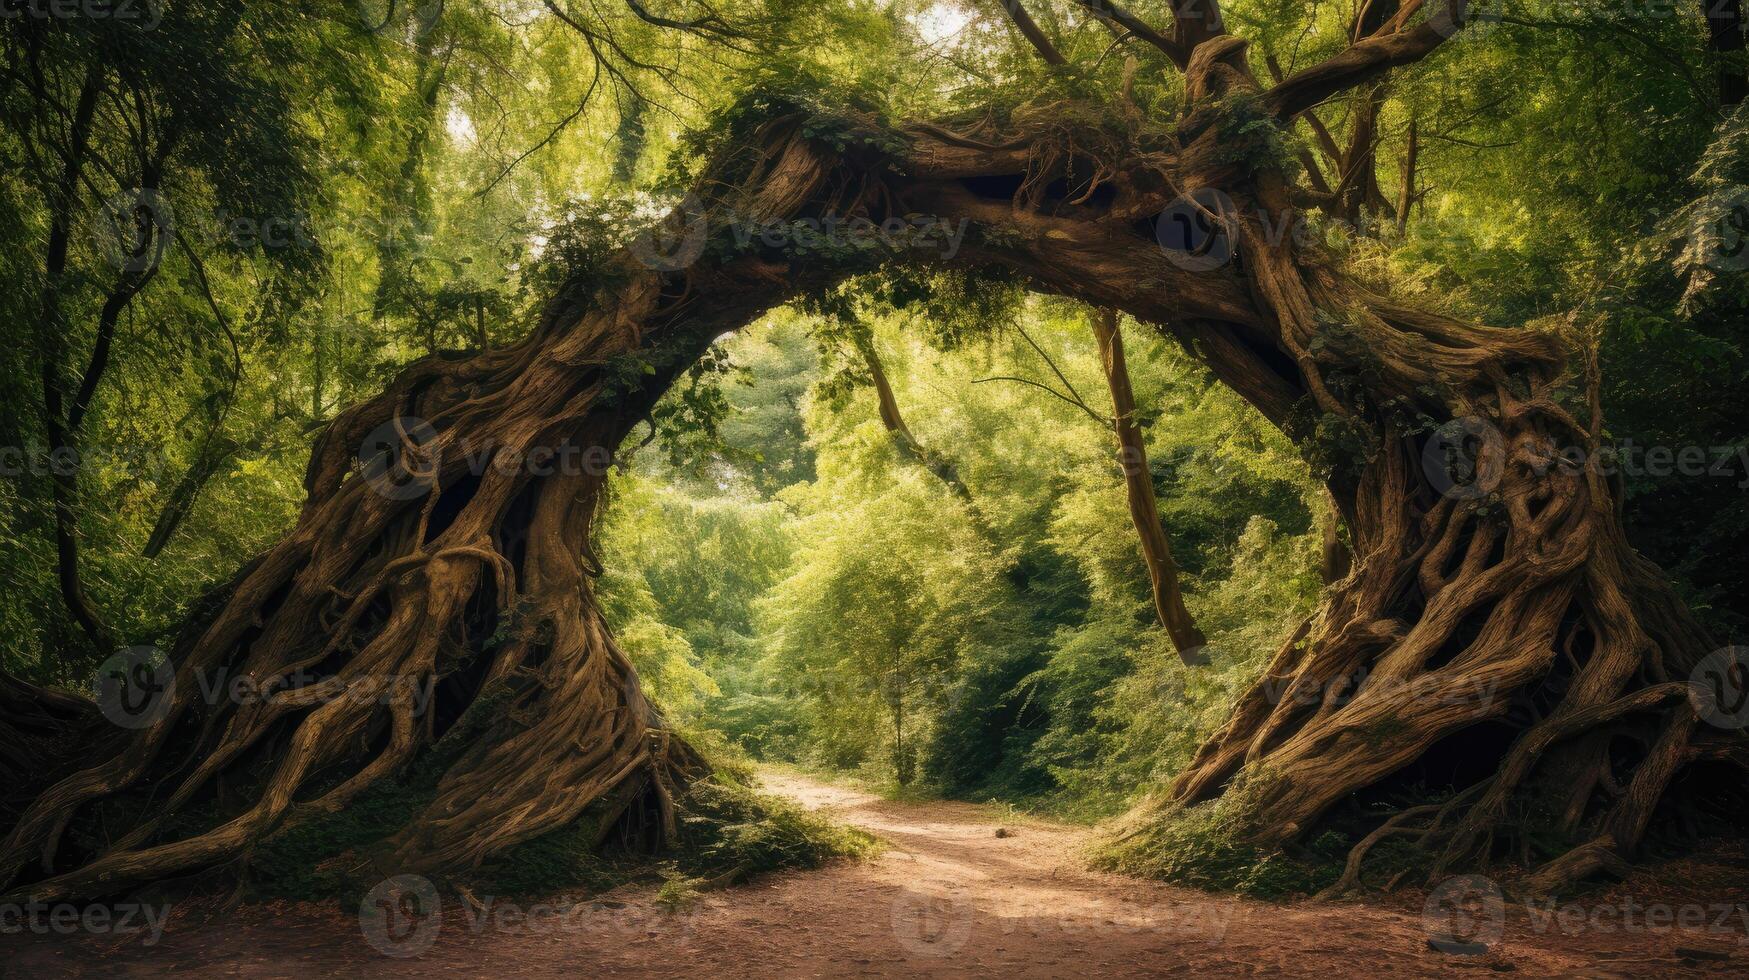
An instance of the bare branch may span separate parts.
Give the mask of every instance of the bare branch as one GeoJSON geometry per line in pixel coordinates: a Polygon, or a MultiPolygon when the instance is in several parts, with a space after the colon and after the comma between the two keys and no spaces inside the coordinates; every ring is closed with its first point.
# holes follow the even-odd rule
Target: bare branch
{"type": "Polygon", "coordinates": [[[1015,329],[1040,357],[1069,392],[1073,395],[1075,400],[1085,407],[1085,401],[1078,391],[1049,355],[1027,332],[1023,327],[1015,323],[1015,329]]]}
{"type": "MultiPolygon", "coordinates": [[[[1393,68],[1417,62],[1427,56],[1464,24],[1468,0],[1447,0],[1445,7],[1428,20],[1412,28],[1404,28],[1404,12],[1385,24],[1379,33],[1372,35],[1319,64],[1295,73],[1263,94],[1263,100],[1278,118],[1290,119],[1338,93],[1359,86],[1393,68]]],[[[1403,12],[1414,10],[1420,4],[1404,4],[1403,12]]]]}
{"type": "Polygon", "coordinates": [[[1026,10],[1021,0],[1000,0],[1000,4],[1008,15],[1010,20],[1045,62],[1053,66],[1062,66],[1067,64],[1067,60],[1060,52],[1026,10]]]}
{"type": "Polygon", "coordinates": [[[509,163],[492,179],[473,195],[476,199],[483,198],[488,194],[525,160],[550,144],[588,109],[601,79],[600,63],[598,63],[590,84],[572,112],[554,125],[547,135],[538,142],[525,150],[509,163]]]}
{"type": "MultiPolygon", "coordinates": [[[[1307,110],[1303,115],[1327,160],[1340,169],[1342,158],[1342,154],[1330,131],[1314,111],[1307,110]]],[[[1279,84],[1287,77],[1274,53],[1265,54],[1265,63],[1274,83],[1279,84]]]]}
{"type": "Polygon", "coordinates": [[[1040,389],[1067,403],[1076,407],[1085,413],[1102,427],[1111,427],[1113,420],[1100,415],[1077,398],[1063,393],[1045,384],[1022,377],[1002,375],[979,379],[972,383],[979,384],[995,381],[1008,381],[1040,389]]]}
{"type": "Polygon", "coordinates": [[[1061,67],[1069,62],[1044,33],[1044,29],[1034,20],[1020,0],[1000,0],[1000,4],[1007,13],[1007,17],[1027,40],[1047,65],[1061,67]]]}
{"type": "Polygon", "coordinates": [[[717,13],[711,12],[701,17],[686,21],[681,21],[652,14],[637,0],[625,0],[627,7],[641,20],[654,26],[720,39],[751,39],[751,35],[728,25],[717,13]]]}
{"type": "Polygon", "coordinates": [[[1114,3],[1103,0],[1078,0],[1093,16],[1110,25],[1114,25],[1147,42],[1161,51],[1181,70],[1187,66],[1189,58],[1187,50],[1178,42],[1154,29],[1151,25],[1114,3]]]}

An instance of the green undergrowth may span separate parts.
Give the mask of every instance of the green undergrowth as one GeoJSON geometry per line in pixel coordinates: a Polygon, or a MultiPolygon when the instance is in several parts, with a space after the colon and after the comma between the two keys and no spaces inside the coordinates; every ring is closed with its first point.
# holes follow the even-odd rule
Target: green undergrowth
{"type": "Polygon", "coordinates": [[[371,851],[428,804],[435,792],[430,787],[399,784],[368,790],[341,812],[288,827],[263,841],[246,859],[244,884],[249,893],[263,898],[318,899],[361,893],[394,872],[376,867],[371,851]]]}
{"type": "MultiPolygon", "coordinates": [[[[735,883],[768,871],[814,867],[834,858],[866,856],[875,849],[873,837],[812,814],[793,802],[753,792],[730,771],[696,782],[678,802],[679,845],[655,854],[631,853],[616,845],[616,833],[603,833],[600,813],[590,809],[567,826],[511,848],[476,869],[439,883],[483,895],[532,895],[562,891],[602,892],[627,883],[666,880],[664,894],[710,885],[735,883]]],[[[350,900],[394,872],[373,857],[383,841],[429,801],[428,789],[397,785],[368,793],[341,814],[291,827],[264,842],[249,858],[247,884],[250,895],[305,900],[350,900]]]]}
{"type": "MultiPolygon", "coordinates": [[[[598,802],[568,825],[512,847],[466,873],[433,880],[441,887],[464,888],[476,895],[536,895],[561,891],[595,893],[629,883],[669,881],[676,893],[738,882],[771,870],[814,867],[834,858],[867,856],[877,848],[873,837],[809,812],[795,802],[753,791],[754,769],[745,757],[714,733],[687,730],[679,734],[712,762],[711,775],[693,783],[676,801],[677,843],[655,853],[629,842],[621,826],[603,826],[602,821],[624,809],[625,799],[598,802]]],[[[388,858],[387,840],[430,806],[442,777],[510,692],[484,691],[473,707],[403,777],[379,781],[336,813],[293,820],[249,850],[241,859],[188,886],[235,891],[246,898],[352,902],[400,870],[388,858]]],[[[151,801],[138,797],[119,797],[70,829],[80,849],[96,852],[151,801]]],[[[236,813],[211,797],[182,809],[157,827],[153,842],[198,836],[236,817],[236,813]]],[[[257,799],[264,777],[232,788],[241,799],[257,799]]],[[[311,790],[314,797],[331,790],[346,774],[337,772],[311,790]]],[[[654,813],[643,813],[643,840],[656,835],[654,813]]]]}
{"type": "Polygon", "coordinates": [[[1096,868],[1157,879],[1209,891],[1229,892],[1267,899],[1279,899],[1316,893],[1336,881],[1340,874],[1348,845],[1338,834],[1325,833],[1294,853],[1259,848],[1245,842],[1235,832],[1234,806],[1225,798],[1182,809],[1146,802],[1095,844],[1089,857],[1096,868]]]}
{"type": "Polygon", "coordinates": [[[599,892],[628,882],[664,880],[658,899],[666,904],[683,904],[687,895],[699,888],[737,883],[768,871],[816,867],[834,858],[867,856],[876,846],[871,836],[809,812],[793,802],[754,791],[728,772],[695,783],[678,803],[679,846],[652,856],[598,851],[591,847],[598,827],[587,815],[571,825],[516,847],[481,868],[470,883],[493,894],[531,894],[581,888],[599,892]]]}
{"type": "MultiPolygon", "coordinates": [[[[1248,826],[1260,783],[1230,786],[1221,798],[1185,808],[1160,799],[1148,799],[1109,826],[1090,854],[1092,864],[1105,869],[1164,880],[1196,888],[1273,899],[1316,894],[1339,880],[1353,845],[1392,814],[1417,805],[1449,802],[1452,789],[1418,784],[1401,787],[1389,802],[1342,808],[1329,815],[1313,833],[1280,849],[1261,848],[1246,841],[1241,828],[1248,826]]],[[[1387,837],[1368,849],[1363,867],[1363,882],[1381,883],[1429,870],[1433,856],[1412,838],[1387,837]]],[[[1561,853],[1578,841],[1568,841],[1546,849],[1548,858],[1561,853]]]]}

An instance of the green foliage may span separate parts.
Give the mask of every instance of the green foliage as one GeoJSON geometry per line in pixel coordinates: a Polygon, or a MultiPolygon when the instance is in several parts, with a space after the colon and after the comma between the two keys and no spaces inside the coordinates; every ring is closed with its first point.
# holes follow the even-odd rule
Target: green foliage
{"type": "Polygon", "coordinates": [[[1378,433],[1364,421],[1353,416],[1317,411],[1307,398],[1297,406],[1289,424],[1301,453],[1312,473],[1325,480],[1338,477],[1352,479],[1376,453],[1379,439],[1378,433]]]}
{"type": "MultiPolygon", "coordinates": [[[[901,481],[847,508],[842,495],[828,510],[801,498],[796,561],[789,576],[774,587],[762,609],[771,657],[782,678],[812,709],[816,751],[832,759],[867,759],[871,732],[891,732],[879,741],[903,785],[915,771],[915,750],[947,696],[960,663],[1001,642],[1001,567],[998,557],[947,499],[944,489],[913,469],[893,473],[901,481]]],[[[822,460],[822,481],[860,482],[864,474],[838,469],[845,464],[829,457],[822,460]]],[[[880,447],[891,452],[882,433],[880,447]]]]}
{"type": "Polygon", "coordinates": [[[791,800],[760,794],[729,781],[715,780],[697,784],[687,795],[684,822],[689,838],[699,841],[695,850],[680,862],[681,870],[694,874],[733,871],[740,875],[793,867],[814,867],[834,857],[871,855],[875,848],[874,839],[861,831],[845,827],[814,814],[791,800]]]}
{"type": "Polygon", "coordinates": [[[1313,894],[1336,882],[1346,850],[1343,840],[1327,834],[1300,854],[1262,850],[1243,841],[1234,817],[1243,811],[1237,802],[1244,796],[1242,787],[1212,801],[1179,810],[1154,804],[1142,807],[1126,821],[1122,833],[1103,841],[1093,853],[1096,865],[1113,871],[1156,878],[1204,890],[1237,892],[1259,898],[1278,899],[1313,894]]]}
{"type": "Polygon", "coordinates": [[[1170,780],[1189,761],[1202,739],[1225,722],[1230,710],[1299,617],[1309,614],[1319,587],[1313,568],[1313,543],[1310,535],[1284,536],[1266,518],[1252,518],[1234,545],[1228,575],[1189,595],[1190,609],[1209,638],[1210,664],[1190,671],[1183,667],[1159,629],[1136,618],[1099,620],[1058,634],[1050,663],[1034,680],[1053,722],[1030,754],[1049,769],[1060,787],[1059,806],[1073,815],[1108,816],[1124,811],[1139,790],[1170,780]]]}
{"type": "Polygon", "coordinates": [[[1295,175],[1300,168],[1293,155],[1299,147],[1293,133],[1282,126],[1253,93],[1240,91],[1225,96],[1206,108],[1219,135],[1217,160],[1234,166],[1245,175],[1266,169],[1295,175]]]}
{"type": "Polygon", "coordinates": [[[1045,653],[1031,645],[1018,645],[1005,650],[995,650],[967,664],[938,717],[922,758],[922,774],[928,783],[954,795],[970,799],[1032,799],[1055,790],[1055,781],[1036,746],[1051,721],[1055,732],[1062,726],[1062,718],[1034,701],[1036,685],[1029,681],[1047,662],[1045,653]]]}
{"type": "MultiPolygon", "coordinates": [[[[723,355],[748,366],[725,390],[724,445],[682,461],[640,457],[635,476],[622,477],[603,533],[604,595],[619,634],[665,702],[754,757],[855,774],[870,785],[985,798],[1047,799],[1061,813],[1107,815],[1179,766],[1317,594],[1311,484],[1292,447],[1191,362],[1139,328],[1129,332],[1135,385],[1160,421],[1147,429],[1164,516],[1188,575],[1189,599],[1217,650],[1217,667],[1185,675],[1156,624],[1108,433],[1073,407],[1012,384],[976,384],[989,375],[1038,375],[1049,370],[1019,334],[934,332],[914,304],[891,301],[902,279],[871,279],[802,315],[783,314],[725,343],[723,355]],[[900,448],[881,422],[856,344],[877,348],[910,430],[963,475],[976,511],[900,448]],[[816,344],[827,345],[832,372],[797,374],[816,344]],[[755,401],[772,384],[792,394],[755,401]],[[806,472],[782,461],[807,456],[806,472]]],[[[1082,393],[1101,393],[1104,383],[1085,321],[1073,310],[1009,297],[1001,302],[1082,393]]]]}
{"type": "MultiPolygon", "coordinates": [[[[676,911],[695,901],[699,890],[718,879],[738,881],[770,871],[816,867],[830,859],[869,855],[876,845],[868,835],[809,813],[790,801],[761,794],[726,779],[715,778],[694,784],[678,802],[681,847],[661,855],[658,870],[663,880],[656,901],[676,911]]],[[[607,890],[626,881],[647,879],[650,867],[632,856],[595,846],[594,842],[601,834],[599,823],[587,814],[570,825],[518,846],[486,863],[470,882],[492,894],[542,894],[567,889],[607,890]]]]}
{"type": "MultiPolygon", "coordinates": [[[[718,878],[740,880],[773,870],[814,867],[834,858],[869,856],[877,846],[870,836],[808,812],[791,801],[760,794],[721,776],[694,785],[676,804],[681,816],[681,847],[662,855],[660,868],[667,880],[659,899],[682,905],[701,883],[718,878]]],[[[370,853],[429,801],[433,787],[415,782],[374,787],[341,813],[301,823],[268,839],[251,853],[244,879],[255,895],[299,899],[355,898],[382,878],[370,853]]],[[[575,889],[597,892],[649,877],[650,863],[616,849],[596,807],[563,827],[511,848],[449,884],[490,895],[539,895],[575,889]]]]}
{"type": "Polygon", "coordinates": [[[745,645],[750,627],[746,605],[770,582],[769,564],[781,561],[788,551],[769,507],[747,512],[727,501],[701,506],[668,488],[632,478],[622,480],[601,542],[606,570],[599,586],[605,610],[647,684],[669,711],[684,720],[695,717],[703,700],[721,693],[707,669],[745,645]]]}
{"type": "Polygon", "coordinates": [[[245,881],[258,896],[300,899],[345,898],[361,894],[381,879],[364,855],[418,814],[435,794],[435,786],[418,787],[392,784],[369,789],[340,813],[311,820],[283,831],[262,842],[251,854],[245,873],[245,881]]]}

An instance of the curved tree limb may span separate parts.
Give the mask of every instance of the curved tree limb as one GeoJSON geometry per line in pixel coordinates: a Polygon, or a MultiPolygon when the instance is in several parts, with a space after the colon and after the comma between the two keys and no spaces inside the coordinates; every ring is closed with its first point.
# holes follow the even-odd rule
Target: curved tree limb
{"type": "Polygon", "coordinates": [[[1117,314],[1108,308],[1095,312],[1093,327],[1114,408],[1112,428],[1116,436],[1131,519],[1138,536],[1148,574],[1155,612],[1185,666],[1204,666],[1210,661],[1203,649],[1208,642],[1184,604],[1178,570],[1159,510],[1142,430],[1136,420],[1137,411],[1125,358],[1122,336],[1117,314]]]}

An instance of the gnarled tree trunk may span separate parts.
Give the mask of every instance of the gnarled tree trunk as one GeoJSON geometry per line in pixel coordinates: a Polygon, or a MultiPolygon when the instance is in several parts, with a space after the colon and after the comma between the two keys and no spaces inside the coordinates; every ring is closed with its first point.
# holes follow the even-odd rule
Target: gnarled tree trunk
{"type": "MultiPolygon", "coordinates": [[[[672,380],[724,332],[756,317],[807,280],[758,258],[700,265],[684,276],[667,276],[649,241],[622,254],[594,279],[576,281],[524,343],[463,358],[432,356],[412,365],[381,395],[344,413],[317,442],[305,481],[309,496],[295,531],[238,575],[225,600],[170,654],[176,675],[159,718],[117,755],[52,785],[21,815],[0,850],[0,880],[37,879],[24,892],[40,901],[102,894],[230,861],[279,828],[335,812],[372,787],[436,753],[447,764],[430,800],[385,846],[386,859],[404,869],[460,868],[569,822],[600,801],[628,810],[644,795],[673,834],[672,796],[702,765],[642,695],[635,672],[610,635],[588,583],[596,570],[588,539],[614,449],[672,380]],[[152,815],[100,854],[61,854],[68,824],[82,809],[109,796],[147,787],[157,789],[152,815]],[[249,805],[193,837],[166,831],[165,822],[239,769],[260,776],[249,805]],[[212,689],[259,691],[258,697],[201,700],[212,689]]],[[[755,214],[788,214],[813,192],[818,176],[802,143],[775,138],[778,158],[742,205],[755,214]]]]}

